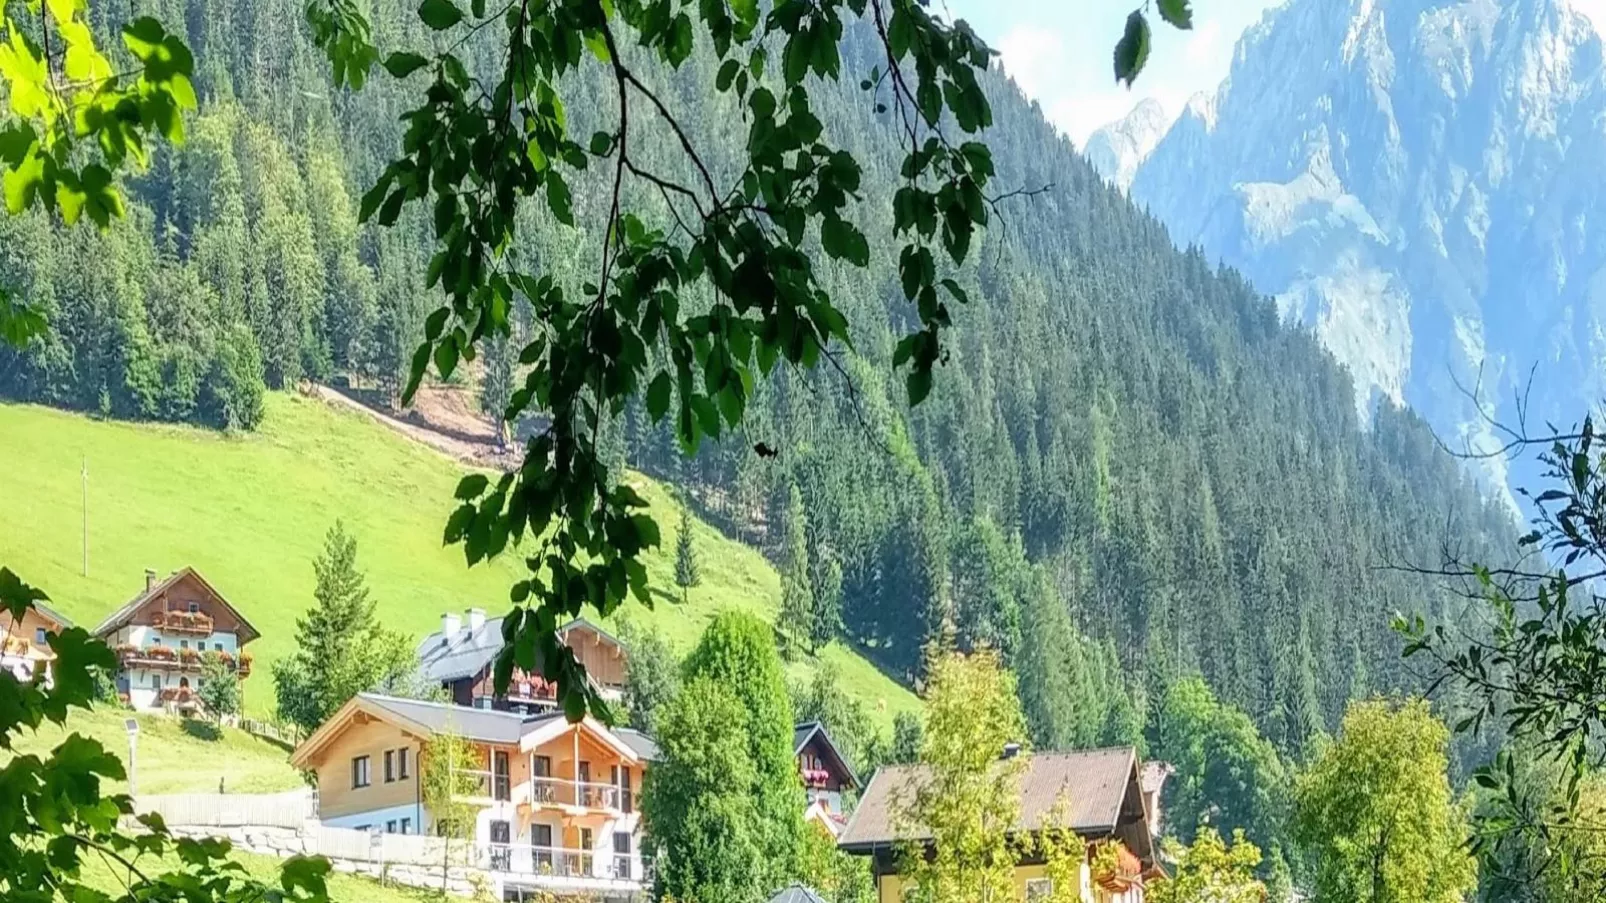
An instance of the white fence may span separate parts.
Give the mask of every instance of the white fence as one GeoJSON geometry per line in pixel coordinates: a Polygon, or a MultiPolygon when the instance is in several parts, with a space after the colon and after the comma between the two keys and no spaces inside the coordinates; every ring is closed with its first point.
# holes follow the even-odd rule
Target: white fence
{"type": "Polygon", "coordinates": [[[301,829],[307,820],[316,818],[317,810],[313,792],[306,788],[274,794],[198,794],[140,795],[135,800],[135,811],[139,814],[155,812],[169,825],[216,827],[268,826],[301,829]]]}

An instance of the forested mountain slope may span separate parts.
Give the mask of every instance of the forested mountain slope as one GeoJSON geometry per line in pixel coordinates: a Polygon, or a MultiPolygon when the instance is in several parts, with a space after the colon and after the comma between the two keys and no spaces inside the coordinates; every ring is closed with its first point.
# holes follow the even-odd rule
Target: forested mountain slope
{"type": "MultiPolygon", "coordinates": [[[[1509,525],[1483,504],[1413,413],[1385,406],[1368,432],[1357,423],[1350,379],[1307,331],[1280,326],[1275,307],[1234,274],[1174,248],[1165,230],[1109,188],[1010,83],[990,82],[996,126],[989,135],[1002,186],[1051,190],[1007,202],[959,281],[969,293],[931,399],[911,413],[889,358],[915,315],[901,300],[893,254],[872,239],[888,233],[898,153],[871,99],[850,82],[817,93],[816,115],[865,166],[861,223],[872,238],[871,270],[819,269],[855,329],[854,352],[812,375],[781,371],[750,403],[744,430],[686,462],[639,408],[628,409],[608,436],[614,458],[686,485],[736,533],[773,551],[810,591],[814,618],[864,644],[885,665],[916,680],[922,647],[950,624],[960,644],[995,644],[1019,671],[1038,742],[1059,747],[1135,737],[1145,702],[1179,674],[1197,670],[1284,747],[1298,747],[1313,728],[1333,722],[1350,696],[1408,685],[1386,617],[1396,609],[1439,608],[1431,585],[1378,566],[1397,560],[1436,561],[1446,536],[1477,546],[1502,540],[1509,525]]],[[[0,392],[121,415],[250,425],[252,387],[346,374],[391,387],[420,330],[427,231],[416,218],[381,232],[356,225],[354,203],[398,145],[395,118],[421,87],[380,77],[356,96],[333,90],[306,36],[298,0],[153,2],[149,13],[188,25],[204,99],[185,150],[164,155],[135,188],[136,214],[106,235],[57,232],[35,217],[0,222],[0,274],[51,311],[58,336],[25,360],[0,357],[0,392]]],[[[710,154],[742,144],[740,112],[693,74],[712,69],[696,54],[681,81],[665,87],[710,154]]],[[[578,285],[598,252],[601,237],[534,213],[517,254],[578,285]]],[[[563,86],[571,131],[582,136],[612,115],[611,98],[593,67],[563,86]]],[[[381,49],[426,42],[407,3],[375,2],[372,15],[381,49]]],[[[515,378],[517,343],[488,354],[481,383],[494,408],[515,378]]],[[[606,195],[598,173],[573,187],[577,223],[601,222],[606,195]]],[[[850,38],[844,70],[869,70],[869,44],[850,38]]],[[[675,171],[671,137],[659,129],[657,171],[675,171]]]]}

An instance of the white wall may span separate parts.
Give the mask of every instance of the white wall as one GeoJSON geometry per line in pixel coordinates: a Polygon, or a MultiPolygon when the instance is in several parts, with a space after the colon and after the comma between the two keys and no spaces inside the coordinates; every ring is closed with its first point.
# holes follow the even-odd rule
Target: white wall
{"type": "Polygon", "coordinates": [[[187,634],[181,635],[167,634],[156,628],[146,625],[132,625],[119,630],[113,645],[125,644],[143,647],[158,644],[171,648],[185,648],[215,650],[221,645],[222,650],[234,654],[238,648],[237,636],[231,632],[215,632],[204,638],[187,634]]]}
{"type": "Polygon", "coordinates": [[[325,826],[354,829],[366,826],[383,831],[388,821],[398,821],[398,834],[400,830],[400,820],[406,818],[411,820],[410,834],[424,833],[424,811],[421,805],[414,803],[382,808],[336,817],[321,819],[325,826]]]}

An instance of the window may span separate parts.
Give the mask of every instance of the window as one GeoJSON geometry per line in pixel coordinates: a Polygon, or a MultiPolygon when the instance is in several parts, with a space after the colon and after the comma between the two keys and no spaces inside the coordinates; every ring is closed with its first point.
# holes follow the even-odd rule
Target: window
{"type": "Polygon", "coordinates": [[[188,640],[180,640],[180,649],[188,649],[189,647],[188,640]]]}
{"type": "Polygon", "coordinates": [[[398,779],[405,780],[410,777],[409,770],[409,750],[406,748],[401,748],[396,751],[398,764],[397,775],[398,779]]]}
{"type": "Polygon", "coordinates": [[[152,673],[150,676],[150,684],[152,689],[161,689],[162,685],[162,678],[160,674],[152,673]]]}
{"type": "Polygon", "coordinates": [[[384,753],[384,779],[387,784],[395,780],[394,759],[394,751],[387,749],[384,753]]]}
{"type": "Polygon", "coordinates": [[[352,785],[353,789],[367,787],[370,783],[370,761],[368,756],[354,757],[351,761],[351,769],[352,785]]]}
{"type": "Polygon", "coordinates": [[[1046,901],[1052,897],[1054,887],[1052,879],[1046,878],[1037,878],[1026,881],[1026,900],[1030,903],[1038,903],[1038,901],[1046,901]]]}
{"type": "Polygon", "coordinates": [[[152,645],[158,647],[163,645],[162,638],[158,636],[152,639],[152,645]]]}
{"type": "Polygon", "coordinates": [[[188,603],[188,609],[189,613],[199,613],[200,609],[198,602],[192,601],[188,603]]]}
{"type": "Polygon", "coordinates": [[[614,858],[613,869],[613,877],[625,880],[631,880],[633,876],[631,865],[631,835],[627,832],[613,832],[613,843],[614,858]]]}
{"type": "Polygon", "coordinates": [[[497,750],[492,752],[492,766],[493,782],[492,793],[493,799],[500,801],[511,801],[510,763],[509,756],[506,751],[497,750]]]}
{"type": "Polygon", "coordinates": [[[37,627],[35,633],[35,644],[42,646],[48,645],[46,628],[42,627],[37,627]]]}
{"type": "Polygon", "coordinates": [[[400,833],[405,835],[411,833],[411,818],[402,818],[400,821],[400,833]]]}
{"type": "Polygon", "coordinates": [[[385,833],[396,834],[397,824],[396,820],[388,820],[386,824],[385,833]]]}
{"type": "Polygon", "coordinates": [[[224,645],[220,642],[214,642],[214,651],[224,651],[224,645]]]}

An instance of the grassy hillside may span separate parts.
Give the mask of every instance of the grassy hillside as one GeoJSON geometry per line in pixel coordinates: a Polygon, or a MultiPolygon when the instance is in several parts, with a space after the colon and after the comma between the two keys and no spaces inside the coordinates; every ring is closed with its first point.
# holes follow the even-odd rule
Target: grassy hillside
{"type": "MultiPolygon", "coordinates": [[[[299,773],[288,765],[288,747],[232,728],[219,729],[210,724],[156,716],[140,716],[135,775],[139,794],[165,794],[185,792],[218,792],[221,779],[225,793],[272,793],[304,786],[299,773]]],[[[47,723],[37,733],[21,735],[15,747],[18,754],[45,755],[73,731],[95,739],[127,765],[128,740],[125,725],[130,713],[104,706],[89,712],[74,711],[65,730],[47,723]]],[[[126,793],[127,783],[115,782],[107,790],[126,793]]],[[[0,764],[8,755],[0,751],[0,764]]]]}
{"type": "MultiPolygon", "coordinates": [[[[51,595],[54,607],[88,627],[139,591],[147,566],[163,574],[193,564],[260,629],[254,675],[244,684],[247,711],[265,715],[273,706],[270,664],[292,651],[295,619],[312,601],[314,560],[328,528],[340,518],[359,541],[359,559],[382,617],[391,627],[419,635],[437,628],[441,612],[479,605],[494,614],[507,608],[507,588],[524,566],[516,553],[467,570],[460,549],[441,547],[441,535],[462,466],[358,414],[295,395],[272,393],[260,431],[233,436],[186,427],[108,422],[36,406],[0,405],[0,561],[51,595]],[[89,572],[82,575],[82,467],[88,466],[89,572]]],[[[631,603],[627,615],[685,650],[716,611],[740,607],[772,620],[779,603],[779,575],[759,553],[698,522],[703,582],[685,606],[662,599],[651,611],[631,603]]],[[[862,699],[881,724],[918,703],[912,695],[849,649],[834,645],[821,655],[839,666],[848,690],[862,699]]],[[[672,591],[675,506],[662,486],[639,479],[662,529],[663,547],[647,561],[652,585],[672,591]]],[[[810,660],[791,666],[800,680],[817,665],[810,660]]]]}
{"type": "MultiPolygon", "coordinates": [[[[458,900],[463,898],[443,898],[439,891],[382,883],[366,877],[332,871],[326,878],[329,899],[335,903],[421,903],[446,899],[458,900]]],[[[117,897],[126,892],[126,869],[112,863],[104,856],[90,855],[84,859],[83,883],[117,897]]],[[[230,859],[241,866],[250,877],[276,887],[284,859],[235,850],[230,859]]],[[[177,864],[173,859],[153,860],[146,858],[138,861],[139,868],[147,874],[154,875],[177,864]]]]}

